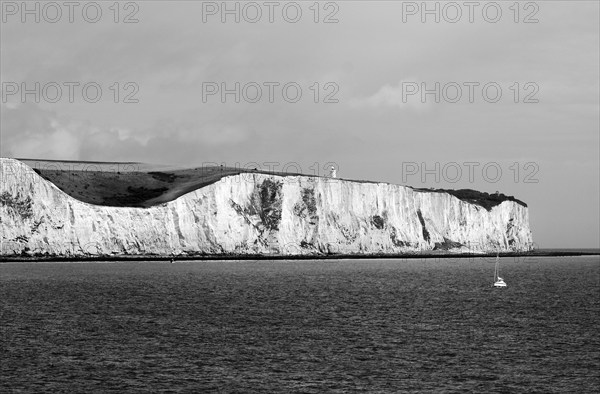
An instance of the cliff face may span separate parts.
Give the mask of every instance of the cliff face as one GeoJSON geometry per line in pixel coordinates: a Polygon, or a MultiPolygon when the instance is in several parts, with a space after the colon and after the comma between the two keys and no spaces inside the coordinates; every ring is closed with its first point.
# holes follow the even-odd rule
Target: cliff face
{"type": "Polygon", "coordinates": [[[19,161],[2,158],[1,163],[0,209],[1,255],[54,255],[66,257],[112,255],[250,254],[318,255],[325,253],[357,254],[404,253],[441,249],[464,251],[528,251],[532,244],[527,208],[513,201],[505,201],[488,211],[483,207],[462,201],[446,193],[423,192],[397,185],[353,182],[344,180],[298,176],[279,176],[249,173],[226,177],[215,183],[184,195],[173,201],[148,208],[127,208],[92,205],[73,199],[19,161]]]}

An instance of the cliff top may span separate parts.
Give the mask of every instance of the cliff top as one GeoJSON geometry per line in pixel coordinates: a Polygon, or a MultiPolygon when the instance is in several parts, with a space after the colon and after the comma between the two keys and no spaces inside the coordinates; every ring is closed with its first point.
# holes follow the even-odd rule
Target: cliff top
{"type": "Polygon", "coordinates": [[[57,186],[61,190],[72,197],[84,202],[98,205],[122,207],[148,207],[172,201],[183,195],[216,182],[224,177],[246,173],[259,173],[284,176],[289,175],[303,175],[289,173],[271,172],[234,167],[227,167],[218,165],[187,168],[178,166],[130,162],[99,162],[17,159],[30,167],[40,176],[57,186]]]}
{"type": "Polygon", "coordinates": [[[517,199],[513,196],[507,196],[503,193],[491,194],[470,189],[460,189],[456,190],[452,189],[439,189],[417,188],[413,188],[414,190],[426,192],[443,193],[447,193],[454,196],[463,201],[482,206],[489,211],[495,206],[500,204],[505,201],[512,201],[525,207],[527,207],[526,203],[517,199]]]}
{"type": "MultiPolygon", "coordinates": [[[[220,166],[219,165],[188,168],[178,166],[129,162],[111,162],[52,160],[16,159],[30,167],[38,174],[72,197],[87,203],[107,206],[130,207],[148,207],[171,201],[185,194],[216,182],[224,177],[247,173],[252,173],[282,176],[300,176],[315,177],[315,175],[283,172],[271,172],[262,170],[220,166]]],[[[460,190],[412,188],[419,192],[448,193],[466,202],[481,206],[488,210],[504,201],[513,201],[526,207],[525,203],[513,197],[502,194],[490,194],[469,189],[460,190]]],[[[342,179],[349,182],[370,183],[380,183],[372,181],[361,181],[342,179]]]]}

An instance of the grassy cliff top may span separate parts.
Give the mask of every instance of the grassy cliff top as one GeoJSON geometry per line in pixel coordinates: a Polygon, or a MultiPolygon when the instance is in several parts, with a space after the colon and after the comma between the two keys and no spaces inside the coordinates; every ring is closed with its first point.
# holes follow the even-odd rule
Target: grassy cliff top
{"type": "MultiPolygon", "coordinates": [[[[273,172],[235,167],[216,166],[206,166],[191,168],[170,165],[152,164],[132,162],[113,162],[17,159],[32,168],[42,177],[55,185],[61,190],[75,199],[91,204],[121,207],[148,207],[171,201],[187,193],[219,181],[223,177],[247,173],[256,173],[283,176],[315,176],[306,174],[273,172]]],[[[412,188],[421,192],[448,193],[466,202],[484,207],[488,210],[504,201],[513,201],[527,207],[524,202],[503,194],[490,194],[469,189],[455,190],[412,188]]],[[[371,181],[354,181],[364,183],[379,183],[371,181]]]]}
{"type": "Polygon", "coordinates": [[[148,207],[171,201],[187,193],[219,181],[223,177],[245,173],[259,173],[279,175],[302,175],[297,174],[270,172],[235,167],[213,166],[205,166],[194,168],[189,168],[167,165],[127,162],[98,162],[16,159],[31,167],[39,175],[55,185],[64,192],[74,198],[87,203],[106,206],[127,207],[148,207]]]}

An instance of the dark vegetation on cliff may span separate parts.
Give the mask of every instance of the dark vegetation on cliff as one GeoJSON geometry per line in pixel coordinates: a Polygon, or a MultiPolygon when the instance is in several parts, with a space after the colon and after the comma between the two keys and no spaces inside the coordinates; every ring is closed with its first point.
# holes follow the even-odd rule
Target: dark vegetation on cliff
{"type": "Polygon", "coordinates": [[[383,229],[385,225],[385,219],[382,217],[378,215],[374,215],[371,219],[371,223],[375,228],[379,229],[383,229]]]}
{"type": "Polygon", "coordinates": [[[497,193],[491,194],[470,189],[461,189],[457,190],[449,189],[439,189],[417,188],[412,188],[417,191],[441,193],[447,193],[463,201],[478,205],[483,207],[487,210],[490,211],[493,207],[498,205],[505,201],[513,201],[527,208],[527,204],[511,196],[507,196],[501,193],[495,194],[497,193]]]}
{"type": "MultiPolygon", "coordinates": [[[[125,207],[148,207],[171,201],[187,193],[219,181],[223,177],[242,174],[250,181],[254,173],[284,176],[303,175],[295,173],[271,172],[237,167],[215,166],[205,166],[194,168],[179,168],[171,166],[129,162],[96,162],[19,159],[24,163],[33,168],[36,173],[51,182],[68,195],[84,202],[99,205],[125,207]]],[[[526,207],[525,203],[513,197],[502,194],[491,194],[468,189],[453,190],[439,189],[413,188],[414,190],[424,192],[448,193],[466,202],[481,206],[488,210],[504,201],[513,201],[526,207]]],[[[306,211],[309,216],[316,216],[314,194],[304,191],[302,197],[306,211]]],[[[374,219],[373,225],[377,227],[383,225],[378,219],[374,219]]],[[[378,183],[371,181],[355,181],[363,183],[378,183]]]]}
{"type": "Polygon", "coordinates": [[[253,194],[251,202],[250,211],[251,214],[256,214],[260,217],[261,221],[268,230],[274,231],[278,230],[282,215],[282,182],[275,182],[267,178],[263,183],[256,187],[253,194]]]}
{"type": "Polygon", "coordinates": [[[427,242],[431,241],[430,240],[430,236],[429,232],[426,227],[426,225],[424,219],[420,210],[417,210],[417,213],[419,221],[422,227],[422,231],[423,239],[427,242]]]}
{"type": "Polygon", "coordinates": [[[443,250],[445,251],[459,248],[463,246],[465,246],[459,242],[453,241],[447,238],[444,238],[444,242],[439,243],[435,243],[433,251],[443,250]]]}
{"type": "Polygon", "coordinates": [[[315,194],[314,193],[314,189],[304,188],[302,191],[302,197],[301,201],[296,204],[293,209],[296,216],[304,218],[307,217],[310,219],[310,224],[316,224],[318,219],[315,194]]]}
{"type": "Polygon", "coordinates": [[[25,220],[29,219],[33,216],[32,205],[32,201],[30,196],[22,196],[19,194],[14,198],[9,192],[5,192],[0,195],[0,204],[8,207],[9,211],[25,220]]]}

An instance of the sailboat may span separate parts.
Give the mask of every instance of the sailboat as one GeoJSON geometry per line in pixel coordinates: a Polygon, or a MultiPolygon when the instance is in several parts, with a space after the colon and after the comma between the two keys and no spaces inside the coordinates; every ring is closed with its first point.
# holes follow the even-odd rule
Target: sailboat
{"type": "Polygon", "coordinates": [[[500,277],[499,276],[499,254],[497,253],[495,266],[494,281],[494,287],[507,287],[507,285],[504,280],[500,277]]]}

